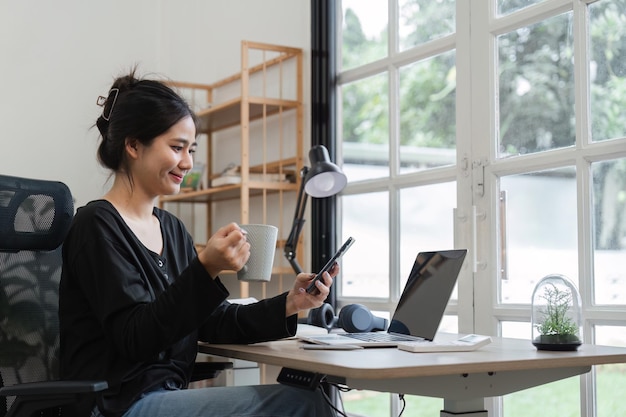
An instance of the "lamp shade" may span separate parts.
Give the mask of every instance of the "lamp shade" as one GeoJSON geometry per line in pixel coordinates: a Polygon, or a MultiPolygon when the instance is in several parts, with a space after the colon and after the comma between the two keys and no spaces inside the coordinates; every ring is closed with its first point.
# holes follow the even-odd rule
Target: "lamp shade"
{"type": "Polygon", "coordinates": [[[340,168],[335,164],[331,162],[327,148],[320,145],[312,147],[309,153],[309,158],[311,163],[311,167],[304,178],[305,186],[305,192],[312,197],[319,198],[329,197],[338,193],[347,185],[347,178],[340,168]]]}

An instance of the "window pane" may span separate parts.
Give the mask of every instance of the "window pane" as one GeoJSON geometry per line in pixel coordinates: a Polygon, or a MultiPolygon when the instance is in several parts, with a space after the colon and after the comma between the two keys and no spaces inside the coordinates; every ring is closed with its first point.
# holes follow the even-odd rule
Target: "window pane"
{"type": "MultiPolygon", "coordinates": [[[[579,405],[579,377],[572,377],[567,379],[516,392],[502,397],[503,405],[503,417],[550,416],[561,416],[576,417],[580,416],[579,405]]],[[[528,340],[528,348],[534,348],[531,343],[531,324],[526,322],[502,321],[500,324],[502,337],[524,339],[528,340]]]]}
{"type": "Polygon", "coordinates": [[[534,25],[520,28],[497,38],[499,61],[499,151],[501,157],[505,157],[571,146],[575,143],[573,44],[571,33],[571,12],[544,21],[534,25]]]}
{"type": "Polygon", "coordinates": [[[626,327],[620,326],[613,326],[595,325],[595,339],[594,343],[600,345],[626,347],[626,327]]]}
{"type": "MultiPolygon", "coordinates": [[[[397,396],[373,391],[357,390],[352,390],[341,394],[344,408],[349,416],[386,417],[390,417],[390,405],[392,401],[397,401],[397,396]]],[[[407,417],[438,416],[443,406],[443,401],[442,399],[419,396],[405,395],[406,403],[406,407],[402,416],[407,417]]]]}
{"type": "Polygon", "coordinates": [[[454,248],[453,215],[453,210],[456,206],[456,182],[445,183],[402,189],[400,193],[400,273],[401,289],[405,285],[418,252],[454,248]]]}
{"type": "Polygon", "coordinates": [[[344,163],[343,169],[350,182],[367,179],[385,177],[389,175],[389,140],[388,89],[387,74],[386,73],[342,86],[343,159],[344,163]]]}
{"type": "Polygon", "coordinates": [[[381,392],[361,390],[352,390],[347,392],[341,393],[342,401],[345,410],[349,415],[375,417],[390,417],[390,404],[391,398],[390,394],[381,392]]]}
{"type": "Polygon", "coordinates": [[[342,0],[342,12],[343,16],[342,29],[342,62],[343,70],[349,69],[381,59],[387,56],[387,39],[388,11],[387,0],[342,0]]]}
{"type": "Polygon", "coordinates": [[[378,297],[387,298],[389,293],[389,209],[388,192],[378,192],[365,194],[342,196],[342,226],[343,242],[349,236],[355,237],[355,243],[342,259],[340,276],[342,296],[368,297],[378,297]]]}
{"type": "Polygon", "coordinates": [[[530,322],[523,322],[505,321],[500,322],[501,332],[501,336],[507,338],[526,339],[529,341],[529,345],[531,345],[531,326],[530,322]]]}
{"type": "Polygon", "coordinates": [[[456,28],[455,12],[456,10],[456,0],[440,0],[436,1],[428,0],[399,0],[399,22],[398,26],[399,34],[400,50],[406,50],[426,42],[446,36],[454,33],[456,28]]]}
{"type": "Polygon", "coordinates": [[[580,417],[580,377],[575,376],[569,378],[546,384],[507,395],[503,396],[503,417],[511,417],[546,416],[573,417],[580,417]]]}
{"type": "Polygon", "coordinates": [[[539,3],[544,0],[497,0],[497,6],[498,14],[501,15],[509,14],[518,10],[522,9],[531,5],[539,3]]]}
{"type": "Polygon", "coordinates": [[[626,253],[626,159],[620,159],[592,164],[593,188],[594,260],[594,298],[596,304],[626,304],[626,253]]]}
{"type": "MultiPolygon", "coordinates": [[[[626,364],[595,365],[596,380],[597,417],[605,417],[622,416],[626,415],[626,402],[623,401],[623,387],[626,386],[626,364]]],[[[595,326],[595,344],[626,347],[626,327],[616,326],[595,326]]]]}
{"type": "MultiPolygon", "coordinates": [[[[406,407],[404,413],[402,413],[402,417],[412,417],[435,416],[441,415],[441,411],[443,408],[443,400],[439,398],[433,398],[421,396],[405,395],[406,403],[406,407]]],[[[363,415],[369,416],[367,413],[363,415]]]]}
{"type": "Polygon", "coordinates": [[[400,69],[400,173],[412,172],[427,168],[454,164],[456,159],[456,79],[455,52],[451,51],[426,60],[418,62],[400,69]]]}
{"type": "Polygon", "coordinates": [[[545,171],[502,177],[500,188],[506,191],[506,252],[508,264],[508,274],[501,282],[501,302],[529,304],[535,284],[546,275],[556,273],[564,275],[571,279],[574,283],[578,283],[576,179],[574,167],[569,167],[556,170],[545,171]]]}
{"type": "Polygon", "coordinates": [[[591,124],[592,138],[597,141],[626,136],[626,73],[626,0],[603,0],[589,5],[590,33],[590,61],[589,66],[591,86],[591,124]]]}
{"type": "Polygon", "coordinates": [[[437,332],[458,333],[458,316],[454,315],[444,314],[437,332]]]}

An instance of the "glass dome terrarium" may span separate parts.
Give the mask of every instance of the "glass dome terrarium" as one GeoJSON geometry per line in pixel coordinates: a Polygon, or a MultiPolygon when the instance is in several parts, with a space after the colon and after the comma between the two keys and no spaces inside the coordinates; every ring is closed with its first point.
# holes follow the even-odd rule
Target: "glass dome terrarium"
{"type": "Polygon", "coordinates": [[[575,286],[567,277],[560,275],[548,275],[540,280],[535,287],[532,297],[532,343],[538,350],[569,351],[577,350],[582,343],[581,314],[581,301],[579,293],[575,286]]]}

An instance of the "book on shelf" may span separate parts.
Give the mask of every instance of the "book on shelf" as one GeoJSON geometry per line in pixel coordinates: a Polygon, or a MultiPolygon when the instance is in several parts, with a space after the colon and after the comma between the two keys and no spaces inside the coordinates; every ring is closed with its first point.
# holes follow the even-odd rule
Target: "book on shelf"
{"type": "Polygon", "coordinates": [[[181,191],[194,191],[202,188],[202,181],[205,168],[206,165],[204,163],[196,162],[193,167],[184,177],[181,186],[181,191]]]}
{"type": "MultiPolygon", "coordinates": [[[[239,184],[241,183],[241,171],[240,166],[233,163],[230,163],[221,173],[215,176],[210,179],[210,186],[215,187],[239,184]]],[[[249,174],[249,181],[268,182],[295,182],[295,178],[291,172],[264,172],[251,171],[249,174]]]]}
{"type": "MultiPolygon", "coordinates": [[[[264,174],[260,173],[249,173],[249,180],[252,181],[285,182],[289,181],[287,174],[283,173],[268,173],[264,174]]],[[[227,185],[241,184],[241,174],[225,174],[211,179],[211,187],[217,187],[227,185]]]]}

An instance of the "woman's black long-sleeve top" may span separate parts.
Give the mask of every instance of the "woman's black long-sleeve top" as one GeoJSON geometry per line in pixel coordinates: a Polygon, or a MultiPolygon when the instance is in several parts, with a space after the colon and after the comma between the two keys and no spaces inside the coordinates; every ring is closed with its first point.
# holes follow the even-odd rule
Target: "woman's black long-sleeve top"
{"type": "MultiPolygon", "coordinates": [[[[191,237],[180,220],[168,212],[155,208],[154,214],[160,222],[163,239],[163,252],[159,255],[147,249],[138,239],[109,201],[97,200],[79,209],[63,246],[63,269],[60,287],[60,363],[62,379],[106,380],[110,388],[96,400],[103,415],[120,416],[144,393],[172,383],[187,387],[196,357],[198,340],[216,343],[250,343],[272,340],[294,335],[296,328],[296,316],[285,318],[286,293],[251,305],[238,305],[225,302],[229,294],[217,277],[211,277],[200,263],[191,237]]],[[[94,402],[81,406],[92,409],[94,402]]]]}

